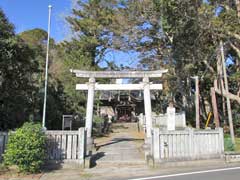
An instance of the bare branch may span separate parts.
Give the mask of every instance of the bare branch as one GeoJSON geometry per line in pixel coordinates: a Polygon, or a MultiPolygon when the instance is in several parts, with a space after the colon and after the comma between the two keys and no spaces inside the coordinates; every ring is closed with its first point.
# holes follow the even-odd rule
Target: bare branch
{"type": "Polygon", "coordinates": [[[232,43],[230,43],[230,45],[236,52],[239,58],[240,58],[240,49],[237,47],[232,43]]]}
{"type": "Polygon", "coordinates": [[[165,32],[166,37],[167,37],[171,44],[173,43],[173,36],[170,36],[169,33],[165,32]]]}
{"type": "Polygon", "coordinates": [[[232,100],[234,100],[238,102],[240,105],[240,97],[237,95],[235,95],[231,93],[226,91],[225,88],[221,87],[223,88],[220,90],[217,85],[217,81],[215,79],[214,84],[214,88],[215,92],[225,97],[227,97],[232,100]]]}
{"type": "Polygon", "coordinates": [[[208,60],[205,60],[203,61],[207,68],[213,73],[215,73],[214,69],[213,68],[207,61],[208,60]]]}
{"type": "Polygon", "coordinates": [[[220,6],[226,10],[228,11],[232,9],[228,6],[229,5],[223,4],[218,5],[220,6]]]}
{"type": "Polygon", "coordinates": [[[228,35],[229,35],[240,41],[240,35],[235,33],[229,32],[228,31],[228,35]]]}

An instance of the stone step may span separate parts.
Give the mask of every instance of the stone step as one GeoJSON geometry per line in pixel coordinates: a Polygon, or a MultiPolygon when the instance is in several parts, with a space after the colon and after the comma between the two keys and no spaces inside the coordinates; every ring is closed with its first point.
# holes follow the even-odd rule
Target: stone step
{"type": "Polygon", "coordinates": [[[129,155],[123,154],[115,154],[105,153],[103,158],[102,159],[106,158],[104,159],[108,158],[110,159],[110,158],[118,160],[116,159],[141,159],[145,156],[142,156],[138,154],[127,154],[129,155]]]}
{"type": "Polygon", "coordinates": [[[115,154],[127,154],[125,153],[130,154],[140,154],[145,152],[139,149],[129,148],[130,149],[126,148],[120,148],[116,151],[115,149],[108,148],[110,149],[99,149],[98,151],[94,151],[98,153],[102,152],[100,153],[115,154]]]}
{"type": "Polygon", "coordinates": [[[131,130],[138,131],[138,123],[113,123],[112,126],[113,130],[116,129],[126,131],[124,130],[128,131],[131,130]]]}
{"type": "MultiPolygon", "coordinates": [[[[136,148],[132,147],[126,147],[118,146],[114,146],[115,147],[114,148],[118,148],[118,150],[123,150],[121,151],[127,150],[135,152],[139,152],[141,150],[139,149],[138,149],[135,147],[136,148]]],[[[107,151],[111,150],[109,151],[114,150],[112,145],[111,147],[110,147],[106,147],[98,148],[97,151],[100,151],[109,150],[107,151]]]]}
{"type": "Polygon", "coordinates": [[[141,157],[144,153],[140,152],[137,152],[133,151],[135,152],[125,151],[120,152],[118,151],[119,152],[113,151],[104,151],[106,152],[102,151],[97,153],[100,154],[100,153],[105,156],[115,155],[118,156],[116,155],[123,156],[127,156],[125,157],[132,156],[137,156],[141,157]]]}
{"type": "Polygon", "coordinates": [[[125,166],[132,165],[146,165],[146,161],[142,160],[144,161],[126,161],[128,160],[122,161],[124,160],[120,161],[115,161],[107,160],[109,161],[105,160],[107,161],[96,161],[96,164],[99,165],[103,166],[106,165],[106,166],[111,165],[127,165],[125,166]]]}

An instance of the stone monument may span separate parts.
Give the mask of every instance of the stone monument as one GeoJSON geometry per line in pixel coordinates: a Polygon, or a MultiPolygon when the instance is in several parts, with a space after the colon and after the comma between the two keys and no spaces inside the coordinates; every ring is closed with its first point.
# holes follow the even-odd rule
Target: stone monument
{"type": "Polygon", "coordinates": [[[173,105],[173,102],[170,102],[168,107],[167,108],[167,129],[168,131],[172,131],[175,130],[175,111],[176,111],[173,105]]]}

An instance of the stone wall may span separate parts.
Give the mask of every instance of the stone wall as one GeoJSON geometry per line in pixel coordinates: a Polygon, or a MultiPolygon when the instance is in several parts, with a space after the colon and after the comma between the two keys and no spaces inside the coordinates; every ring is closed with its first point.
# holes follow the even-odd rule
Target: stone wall
{"type": "MultiPolygon", "coordinates": [[[[164,129],[165,128],[166,130],[167,126],[167,121],[168,115],[166,114],[160,114],[158,115],[154,115],[152,116],[153,126],[158,127],[160,127],[164,129]]],[[[175,125],[176,129],[182,129],[186,128],[186,119],[185,112],[180,112],[175,114],[175,125]]]]}
{"type": "Polygon", "coordinates": [[[196,130],[190,129],[179,131],[162,131],[158,128],[154,128],[153,130],[151,146],[151,154],[155,162],[177,161],[190,160],[204,159],[217,158],[223,157],[224,153],[224,148],[223,131],[222,129],[210,130],[196,130]]]}

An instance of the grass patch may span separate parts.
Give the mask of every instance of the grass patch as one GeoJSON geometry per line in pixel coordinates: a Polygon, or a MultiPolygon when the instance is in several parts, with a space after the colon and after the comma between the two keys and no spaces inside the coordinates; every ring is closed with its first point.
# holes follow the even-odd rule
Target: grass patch
{"type": "Polygon", "coordinates": [[[29,173],[25,173],[19,172],[18,168],[16,166],[12,166],[10,167],[0,163],[0,179],[12,179],[10,178],[19,179],[24,179],[26,178],[30,180],[31,179],[40,179],[40,177],[44,174],[42,173],[33,174],[29,173]]]}
{"type": "Polygon", "coordinates": [[[0,163],[0,175],[1,175],[7,171],[8,171],[8,169],[4,164],[0,163]]]}
{"type": "Polygon", "coordinates": [[[89,179],[93,177],[93,175],[88,173],[84,173],[80,175],[82,176],[80,177],[83,177],[85,179],[89,179]]]}
{"type": "Polygon", "coordinates": [[[240,152],[240,138],[235,137],[235,146],[232,144],[230,135],[229,134],[225,134],[224,137],[224,147],[225,151],[231,151],[240,152]]]}
{"type": "Polygon", "coordinates": [[[236,152],[240,152],[240,138],[235,138],[236,145],[235,146],[235,150],[236,152]]]}

